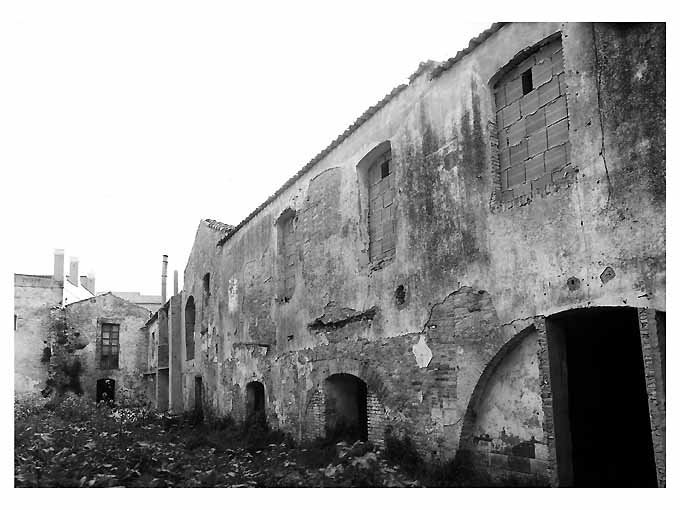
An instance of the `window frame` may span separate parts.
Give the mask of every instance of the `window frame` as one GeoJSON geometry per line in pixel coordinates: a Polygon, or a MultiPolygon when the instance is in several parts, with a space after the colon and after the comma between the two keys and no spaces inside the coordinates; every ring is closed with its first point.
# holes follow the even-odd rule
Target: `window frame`
{"type": "Polygon", "coordinates": [[[120,330],[121,322],[108,319],[101,319],[98,330],[99,332],[98,339],[99,353],[98,351],[99,368],[102,370],[116,370],[120,369],[120,330]],[[114,337],[115,332],[115,343],[113,342],[114,337]]]}

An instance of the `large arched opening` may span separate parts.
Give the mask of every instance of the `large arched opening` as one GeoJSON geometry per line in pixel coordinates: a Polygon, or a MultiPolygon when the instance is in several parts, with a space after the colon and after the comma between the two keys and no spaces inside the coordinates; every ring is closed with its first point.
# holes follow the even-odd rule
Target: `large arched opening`
{"type": "Polygon", "coordinates": [[[548,449],[544,426],[545,422],[541,389],[540,347],[538,333],[534,326],[529,326],[503,345],[485,367],[471,396],[462,426],[458,455],[472,454],[475,464],[488,467],[498,475],[503,476],[510,472],[520,476],[528,475],[540,478],[543,483],[547,483],[548,449]]]}
{"type": "Polygon", "coordinates": [[[325,433],[327,438],[337,440],[355,441],[357,440],[366,441],[368,437],[367,401],[367,388],[366,383],[357,377],[346,373],[332,375],[324,380],[325,404],[325,433]]]}
{"type": "Polygon", "coordinates": [[[644,487],[657,486],[656,471],[637,309],[624,307],[606,307],[571,310],[546,318],[551,385],[553,400],[555,443],[559,485],[582,487],[644,487]]]}

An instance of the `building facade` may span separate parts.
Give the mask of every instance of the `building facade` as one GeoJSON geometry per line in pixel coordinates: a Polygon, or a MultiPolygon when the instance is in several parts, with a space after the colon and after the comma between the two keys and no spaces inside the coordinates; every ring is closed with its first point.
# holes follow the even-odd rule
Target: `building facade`
{"type": "Polygon", "coordinates": [[[144,374],[147,370],[146,332],[144,326],[150,315],[148,309],[118,297],[111,293],[107,293],[69,304],[52,312],[52,323],[62,327],[55,327],[51,338],[52,356],[50,363],[50,374],[53,386],[80,393],[93,400],[147,402],[144,374]]]}
{"type": "Polygon", "coordinates": [[[64,265],[64,250],[56,249],[54,255],[54,270],[52,275],[36,275],[14,274],[14,377],[15,395],[21,395],[39,392],[45,389],[48,378],[49,364],[51,353],[50,339],[53,333],[54,326],[51,315],[51,311],[68,303],[94,296],[95,275],[79,276],[79,260],[73,256],[70,261],[69,274],[65,276],[64,265]]]}
{"type": "Polygon", "coordinates": [[[270,425],[303,440],[338,432],[382,446],[386,436],[409,437],[428,461],[463,459],[500,477],[525,476],[556,486],[665,486],[665,24],[550,23],[496,23],[446,63],[428,62],[359,119],[235,228],[213,220],[201,220],[184,274],[184,284],[144,326],[148,380],[160,408],[178,412],[195,410],[242,419],[261,411],[270,425]]]}

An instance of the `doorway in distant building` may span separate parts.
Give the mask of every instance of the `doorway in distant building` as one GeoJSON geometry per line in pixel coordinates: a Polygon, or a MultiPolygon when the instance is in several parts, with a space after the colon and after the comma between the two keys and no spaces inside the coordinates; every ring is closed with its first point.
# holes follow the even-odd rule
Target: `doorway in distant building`
{"type": "Polygon", "coordinates": [[[254,380],[246,385],[246,421],[250,423],[263,423],[266,421],[265,416],[265,392],[263,384],[254,380]]]}
{"type": "Polygon", "coordinates": [[[558,474],[560,485],[580,487],[656,487],[657,483],[641,343],[636,309],[619,307],[572,310],[547,318],[547,330],[554,417],[558,474]]]}
{"type": "Polygon", "coordinates": [[[97,381],[96,392],[96,401],[113,402],[115,401],[115,380],[107,378],[105,379],[100,379],[97,381]]]}
{"type": "Polygon", "coordinates": [[[194,408],[195,418],[199,421],[201,421],[203,417],[203,405],[202,407],[203,399],[203,388],[202,377],[198,376],[199,377],[195,377],[195,399],[194,408]]]}
{"type": "Polygon", "coordinates": [[[337,440],[355,441],[357,440],[366,441],[368,433],[367,416],[367,388],[364,381],[350,374],[334,374],[327,378],[324,384],[326,408],[325,419],[326,438],[337,440]]]}

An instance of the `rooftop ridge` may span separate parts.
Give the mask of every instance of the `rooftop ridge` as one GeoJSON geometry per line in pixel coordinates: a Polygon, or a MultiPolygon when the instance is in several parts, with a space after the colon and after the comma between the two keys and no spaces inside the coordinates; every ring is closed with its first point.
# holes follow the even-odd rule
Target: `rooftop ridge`
{"type": "MultiPolygon", "coordinates": [[[[289,187],[317,163],[338,146],[391,100],[408,87],[408,84],[400,84],[394,88],[378,102],[366,110],[349,126],[327,146],[323,149],[252,212],[218,241],[217,246],[222,246],[244,226],[280,195],[289,187]]],[[[460,51],[453,57],[442,63],[430,60],[420,63],[417,69],[409,78],[409,84],[413,82],[416,78],[429,70],[431,80],[436,78],[452,66],[507,23],[494,23],[491,27],[477,36],[472,38],[466,48],[460,51]]]]}
{"type": "Polygon", "coordinates": [[[216,220],[210,219],[204,219],[203,222],[211,229],[223,232],[228,232],[235,228],[234,226],[226,224],[216,220]]]}
{"type": "Polygon", "coordinates": [[[433,69],[430,74],[430,79],[432,80],[437,78],[444,72],[449,69],[459,61],[474,50],[478,46],[484,42],[506,24],[508,22],[498,22],[492,24],[490,28],[489,28],[470,40],[467,47],[457,52],[457,54],[453,57],[448,59],[433,69]]]}

